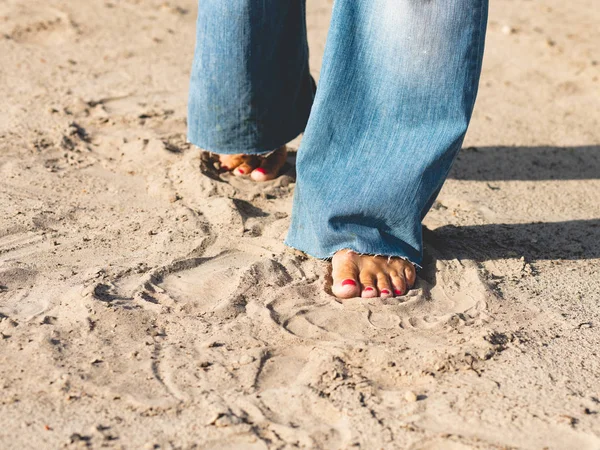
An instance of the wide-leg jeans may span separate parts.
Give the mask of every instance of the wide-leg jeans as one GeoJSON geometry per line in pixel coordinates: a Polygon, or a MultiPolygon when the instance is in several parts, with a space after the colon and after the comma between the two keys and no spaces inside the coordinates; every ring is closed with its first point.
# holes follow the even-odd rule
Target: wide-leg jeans
{"type": "Polygon", "coordinates": [[[188,141],[206,150],[223,154],[266,154],[305,132],[297,157],[297,175],[292,218],[285,244],[319,258],[327,258],[343,248],[360,253],[399,256],[418,264],[422,261],[422,220],[434,201],[460,148],[472,114],[481,68],[487,16],[487,0],[335,0],[318,89],[309,73],[304,0],[199,0],[196,46],[189,93],[188,141]]]}

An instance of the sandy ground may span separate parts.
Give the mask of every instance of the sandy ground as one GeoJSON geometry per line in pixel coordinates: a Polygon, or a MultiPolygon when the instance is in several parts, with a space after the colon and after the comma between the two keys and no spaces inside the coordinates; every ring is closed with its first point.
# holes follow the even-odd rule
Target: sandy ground
{"type": "MultiPolygon", "coordinates": [[[[0,5],[0,432],[0,449],[106,448],[147,449],[381,448],[424,449],[600,449],[600,27],[600,10],[594,0],[493,1],[479,101],[465,147],[426,223],[426,261],[416,289],[400,301],[353,300],[342,306],[324,292],[326,265],[286,248],[282,243],[289,221],[294,183],[293,154],[283,177],[260,186],[227,176],[217,179],[185,140],[187,87],[194,42],[195,1],[191,0],[1,0],[0,5]]],[[[312,71],[318,76],[332,1],[308,0],[312,71]]]]}

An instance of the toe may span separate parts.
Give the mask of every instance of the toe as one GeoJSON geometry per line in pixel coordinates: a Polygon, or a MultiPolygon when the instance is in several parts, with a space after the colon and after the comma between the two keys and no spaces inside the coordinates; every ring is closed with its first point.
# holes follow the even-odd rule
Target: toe
{"type": "Polygon", "coordinates": [[[260,166],[253,170],[250,177],[256,181],[267,181],[276,178],[280,170],[285,163],[287,155],[287,148],[283,146],[262,159],[260,166]]]}
{"type": "Polygon", "coordinates": [[[409,289],[413,287],[416,281],[416,271],[415,266],[411,263],[406,261],[406,265],[404,269],[404,273],[407,284],[409,289]]]}
{"type": "Polygon", "coordinates": [[[381,272],[377,274],[377,285],[381,298],[387,298],[393,296],[391,283],[389,277],[386,273],[381,272]]]}
{"type": "Polygon", "coordinates": [[[341,299],[347,299],[357,297],[360,295],[360,290],[357,281],[355,280],[356,276],[355,274],[348,274],[339,279],[334,279],[332,287],[332,291],[335,296],[341,299]]]}
{"type": "Polygon", "coordinates": [[[394,296],[401,296],[405,294],[407,290],[407,286],[405,278],[403,273],[399,274],[395,271],[391,271],[390,274],[394,296]]]}
{"type": "Polygon", "coordinates": [[[238,167],[238,166],[244,162],[245,155],[241,154],[235,155],[219,155],[219,159],[220,167],[221,171],[231,171],[238,167]]]}
{"type": "Polygon", "coordinates": [[[378,293],[376,288],[377,284],[377,281],[374,275],[370,272],[362,270],[359,276],[361,288],[361,297],[366,298],[370,298],[377,297],[378,293]]]}
{"type": "Polygon", "coordinates": [[[332,291],[335,296],[341,299],[345,299],[357,297],[360,295],[360,289],[358,281],[358,269],[356,264],[350,253],[344,251],[340,251],[332,258],[332,279],[333,277],[332,291]]]}
{"type": "Polygon", "coordinates": [[[246,156],[241,164],[234,170],[233,169],[233,174],[237,176],[245,176],[249,175],[258,165],[259,161],[258,157],[254,156],[246,156]]]}

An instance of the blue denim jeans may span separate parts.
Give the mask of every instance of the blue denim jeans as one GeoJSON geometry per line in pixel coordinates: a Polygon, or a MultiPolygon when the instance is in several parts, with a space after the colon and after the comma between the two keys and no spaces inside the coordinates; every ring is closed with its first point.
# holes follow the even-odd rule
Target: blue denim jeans
{"type": "Polygon", "coordinates": [[[422,220],[440,191],[463,140],[473,110],[481,67],[487,16],[487,0],[335,0],[318,90],[309,73],[304,0],[201,0],[199,9],[196,46],[189,99],[188,140],[201,148],[221,154],[262,154],[276,149],[305,131],[297,159],[297,174],[292,217],[286,244],[319,258],[328,258],[341,249],[350,249],[359,253],[399,256],[418,264],[422,261],[422,220]]]}

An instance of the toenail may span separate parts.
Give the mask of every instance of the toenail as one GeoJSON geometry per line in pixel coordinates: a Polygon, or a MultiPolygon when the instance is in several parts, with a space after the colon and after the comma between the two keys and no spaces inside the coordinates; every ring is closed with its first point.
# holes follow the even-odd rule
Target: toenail
{"type": "Polygon", "coordinates": [[[382,289],[384,290],[381,290],[381,294],[390,294],[390,291],[386,289],[382,289]]]}
{"type": "Polygon", "coordinates": [[[349,285],[356,286],[356,282],[354,280],[350,279],[346,279],[340,284],[343,286],[349,285]]]}
{"type": "Polygon", "coordinates": [[[398,289],[394,289],[394,293],[397,295],[402,295],[402,291],[398,289]]]}
{"type": "Polygon", "coordinates": [[[230,170],[229,167],[225,166],[221,166],[221,170],[228,171],[230,170]]]}
{"type": "Polygon", "coordinates": [[[256,168],[255,171],[260,173],[264,175],[266,174],[266,173],[265,169],[261,168],[256,168]]]}
{"type": "Polygon", "coordinates": [[[366,291],[372,291],[373,289],[373,288],[369,286],[370,287],[367,287],[363,290],[366,291]]]}
{"type": "Polygon", "coordinates": [[[243,169],[237,168],[239,169],[237,169],[240,174],[245,174],[245,170],[243,169]]]}

